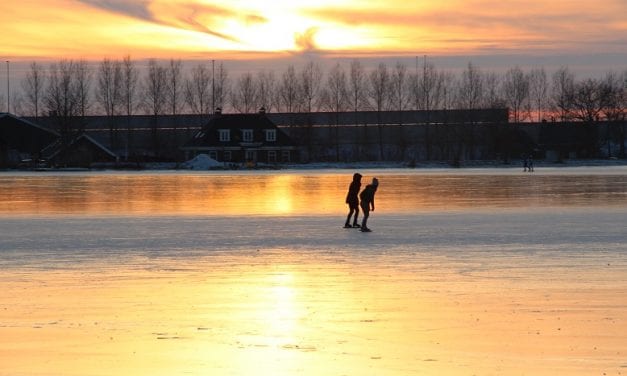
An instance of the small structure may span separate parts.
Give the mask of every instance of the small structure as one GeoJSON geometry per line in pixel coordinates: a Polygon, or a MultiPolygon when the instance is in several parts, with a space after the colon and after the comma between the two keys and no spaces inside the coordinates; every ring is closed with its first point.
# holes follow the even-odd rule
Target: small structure
{"type": "Polygon", "coordinates": [[[110,150],[91,137],[86,134],[81,134],[73,139],[63,146],[60,139],[43,150],[42,152],[52,165],[59,167],[78,167],[89,168],[94,166],[94,164],[100,164],[104,166],[115,164],[118,160],[118,156],[110,150]]]}
{"type": "Polygon", "coordinates": [[[26,161],[31,161],[34,165],[39,163],[43,157],[41,150],[57,140],[61,136],[56,132],[8,113],[0,113],[0,167],[15,167],[26,161]]]}
{"type": "Polygon", "coordinates": [[[270,164],[298,162],[298,152],[291,139],[268,118],[263,107],[257,114],[222,114],[219,108],[206,125],[200,130],[181,148],[186,154],[186,159],[190,159],[199,154],[203,153],[215,160],[228,164],[244,164],[248,166],[264,163],[270,164]]]}

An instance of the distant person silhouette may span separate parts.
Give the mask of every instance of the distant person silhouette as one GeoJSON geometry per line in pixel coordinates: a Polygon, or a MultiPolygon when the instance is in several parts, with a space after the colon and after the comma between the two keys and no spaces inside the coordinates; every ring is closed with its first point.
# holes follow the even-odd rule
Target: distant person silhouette
{"type": "Polygon", "coordinates": [[[532,156],[530,156],[528,160],[528,172],[534,172],[534,168],[532,156]]]}
{"type": "Polygon", "coordinates": [[[359,196],[361,201],[360,204],[364,215],[361,226],[361,232],[368,232],[372,231],[367,227],[367,222],[369,217],[369,213],[372,209],[373,212],[375,209],[374,197],[377,190],[378,184],[378,179],[373,177],[372,183],[366,186],[359,196]]]}
{"type": "Polygon", "coordinates": [[[358,197],[361,185],[361,181],[362,175],[356,172],[353,176],[353,181],[350,183],[348,191],[345,202],[349,207],[349,211],[344,227],[345,228],[361,227],[357,222],[359,213],[359,197],[358,197]],[[353,224],[351,226],[351,218],[354,214],[353,220],[353,224]]]}

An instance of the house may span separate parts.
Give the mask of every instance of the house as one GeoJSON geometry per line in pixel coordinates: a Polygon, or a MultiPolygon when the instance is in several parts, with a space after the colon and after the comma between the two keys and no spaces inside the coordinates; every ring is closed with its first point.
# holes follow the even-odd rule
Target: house
{"type": "Polygon", "coordinates": [[[0,167],[14,167],[19,165],[25,161],[30,161],[35,165],[42,157],[42,149],[54,142],[61,136],[54,131],[8,113],[0,113],[0,167]]]}
{"type": "Polygon", "coordinates": [[[289,137],[270,120],[262,107],[258,114],[222,114],[219,108],[206,125],[199,130],[181,149],[185,152],[188,160],[201,153],[208,154],[211,158],[224,163],[244,163],[249,164],[266,163],[270,164],[296,162],[299,160],[298,150],[289,137]]]}
{"type": "Polygon", "coordinates": [[[69,141],[66,145],[62,145],[61,139],[50,145],[41,152],[44,156],[52,165],[66,167],[82,167],[87,168],[92,167],[96,164],[109,165],[115,164],[118,160],[118,156],[106,147],[88,135],[83,133],[69,141]]]}

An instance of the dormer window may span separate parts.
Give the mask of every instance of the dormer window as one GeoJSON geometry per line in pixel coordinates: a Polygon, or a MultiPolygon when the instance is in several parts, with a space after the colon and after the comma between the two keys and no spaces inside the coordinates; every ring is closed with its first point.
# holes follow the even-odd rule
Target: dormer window
{"type": "Polygon", "coordinates": [[[219,141],[222,142],[229,142],[230,140],[230,130],[228,129],[220,129],[218,130],[219,134],[219,141]]]}
{"type": "Polygon", "coordinates": [[[276,140],[276,129],[267,129],[265,130],[266,140],[268,142],[275,142],[276,140]]]}
{"type": "Polygon", "coordinates": [[[252,142],[253,140],[253,130],[251,129],[243,129],[242,132],[242,138],[244,142],[252,142]]]}

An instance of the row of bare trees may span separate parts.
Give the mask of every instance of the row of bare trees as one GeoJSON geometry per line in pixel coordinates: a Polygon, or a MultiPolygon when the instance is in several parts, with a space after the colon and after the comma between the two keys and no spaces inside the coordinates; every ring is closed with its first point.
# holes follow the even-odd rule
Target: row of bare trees
{"type": "Polygon", "coordinates": [[[299,69],[291,65],[278,74],[273,71],[248,72],[232,78],[223,63],[200,63],[186,70],[180,60],[137,62],[127,56],[120,60],[106,58],[95,67],[84,61],[62,60],[47,67],[34,61],[21,83],[21,92],[13,93],[11,112],[26,116],[55,115],[61,117],[93,115],[115,116],[141,114],[153,115],[190,113],[195,114],[211,114],[218,106],[226,112],[251,113],[263,107],[270,112],[357,111],[361,110],[384,111],[454,109],[509,108],[512,122],[539,121],[544,119],[592,121],[624,119],[627,111],[627,72],[610,72],[600,79],[591,78],[577,80],[574,73],[564,66],[549,76],[543,67],[526,70],[516,66],[501,74],[486,72],[471,63],[458,73],[439,69],[426,60],[412,68],[397,62],[392,68],[382,63],[368,70],[356,59],[347,66],[335,64],[325,73],[319,63],[311,61],[299,69]]]}

